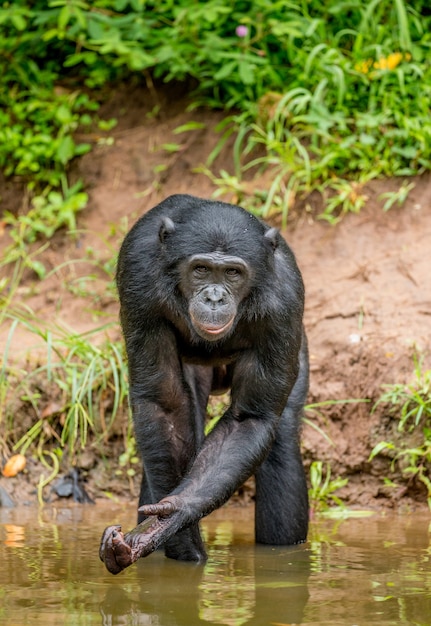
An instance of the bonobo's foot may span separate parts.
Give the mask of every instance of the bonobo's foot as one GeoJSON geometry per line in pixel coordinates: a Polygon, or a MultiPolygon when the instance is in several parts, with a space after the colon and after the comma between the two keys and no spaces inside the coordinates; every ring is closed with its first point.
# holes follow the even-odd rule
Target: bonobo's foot
{"type": "Polygon", "coordinates": [[[99,552],[100,559],[104,562],[107,569],[113,574],[117,574],[140,558],[146,556],[155,550],[178,530],[178,525],[170,516],[178,510],[175,500],[162,500],[159,504],[144,505],[139,510],[149,517],[128,533],[123,534],[121,526],[117,525],[107,527],[102,536],[99,552]]]}

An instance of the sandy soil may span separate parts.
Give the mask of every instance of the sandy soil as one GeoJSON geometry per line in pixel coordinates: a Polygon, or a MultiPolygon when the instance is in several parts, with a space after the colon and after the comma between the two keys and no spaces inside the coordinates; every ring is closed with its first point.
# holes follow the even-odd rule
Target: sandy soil
{"type": "MultiPolygon", "coordinates": [[[[377,181],[367,188],[368,205],[360,214],[347,216],[336,227],[315,219],[313,209],[301,214],[293,212],[283,233],[296,254],[306,285],[306,322],[311,354],[310,403],[347,399],[366,399],[369,403],[332,405],[308,413],[304,433],[304,450],[307,465],[314,460],[329,461],[333,476],[347,477],[350,483],[340,493],[347,504],[362,507],[393,507],[405,510],[425,506],[425,490],[413,482],[408,483],[390,469],[390,459],[382,456],[369,463],[368,458],[375,443],[396,436],[396,422],[383,404],[370,411],[382,392],[382,384],[408,381],[412,378],[415,350],[425,355],[425,367],[429,367],[431,292],[429,251],[431,239],[431,177],[418,178],[405,206],[382,213],[381,192],[398,188],[399,181],[377,181]],[[382,480],[386,475],[396,480],[398,488],[385,487],[382,480]],[[319,426],[330,439],[324,437],[312,424],[319,426]]],[[[117,316],[117,304],[107,289],[103,273],[84,262],[78,264],[70,261],[98,258],[101,263],[111,260],[125,231],[141,214],[172,193],[190,193],[202,197],[210,197],[215,188],[207,177],[194,171],[204,160],[220,138],[214,129],[223,117],[221,113],[201,111],[184,112],[188,101],[180,94],[172,90],[156,93],[130,88],[115,95],[103,108],[101,117],[117,117],[118,126],[107,134],[92,134],[94,149],[76,165],[76,175],[85,178],[90,196],[88,207],[79,217],[80,234],[74,241],[60,232],[41,258],[50,270],[67,261],[45,281],[37,284],[30,275],[20,291],[20,298],[39,316],[67,324],[79,333],[117,316]],[[93,301],[81,298],[66,288],[89,274],[89,267],[94,276],[92,285],[93,301]],[[204,123],[202,130],[175,135],[172,130],[190,120],[204,123]],[[162,143],[181,143],[180,151],[170,154],[162,149],[162,143]],[[160,105],[160,113],[154,114],[154,105],[160,105]]],[[[16,210],[22,201],[19,184],[0,180],[0,194],[7,209],[16,210]]],[[[16,360],[22,360],[34,340],[21,333],[14,336],[13,352],[16,360]]],[[[230,169],[231,158],[227,148],[218,158],[214,168],[230,169]]],[[[108,485],[108,479],[99,477],[91,485],[95,496],[108,485]]],[[[1,479],[1,484],[13,494],[19,479],[1,479]]],[[[8,243],[5,233],[0,240],[0,247],[8,243]]],[[[4,343],[8,326],[0,334],[4,343]]],[[[128,483],[117,489],[130,489],[128,483]]]]}

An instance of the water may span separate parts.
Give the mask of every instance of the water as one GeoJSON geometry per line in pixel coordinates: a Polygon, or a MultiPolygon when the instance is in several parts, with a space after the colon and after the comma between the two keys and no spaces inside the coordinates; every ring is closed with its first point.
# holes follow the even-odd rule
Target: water
{"type": "Polygon", "coordinates": [[[19,508],[11,510],[0,509],[0,625],[15,626],[32,625],[187,626],[208,624],[285,626],[289,624],[338,625],[431,625],[431,516],[384,517],[378,516],[340,521],[324,520],[312,523],[308,544],[293,548],[271,548],[253,544],[252,511],[228,508],[214,514],[203,522],[209,554],[209,561],[204,567],[167,560],[159,551],[117,576],[110,575],[98,558],[98,546],[101,533],[106,525],[118,522],[127,530],[134,525],[133,507],[90,505],[37,509],[19,508]]]}

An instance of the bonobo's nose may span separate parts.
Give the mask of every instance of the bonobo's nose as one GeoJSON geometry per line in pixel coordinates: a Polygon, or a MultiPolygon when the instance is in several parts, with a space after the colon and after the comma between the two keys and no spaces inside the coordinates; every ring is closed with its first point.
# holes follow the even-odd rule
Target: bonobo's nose
{"type": "Polygon", "coordinates": [[[212,285],[204,289],[203,294],[205,301],[208,305],[214,305],[218,304],[220,305],[224,304],[225,300],[226,293],[224,289],[217,285],[212,285]]]}

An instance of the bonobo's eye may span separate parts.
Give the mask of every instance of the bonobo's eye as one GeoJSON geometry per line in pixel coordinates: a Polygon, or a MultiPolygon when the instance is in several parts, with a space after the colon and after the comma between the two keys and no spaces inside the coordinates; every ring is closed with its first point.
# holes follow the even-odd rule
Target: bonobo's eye
{"type": "Polygon", "coordinates": [[[231,268],[227,268],[225,271],[225,274],[230,277],[237,277],[241,275],[241,273],[239,269],[232,267],[231,268]]]}
{"type": "Polygon", "coordinates": [[[203,265],[197,265],[193,268],[193,272],[197,275],[199,276],[203,276],[207,274],[209,270],[209,269],[207,266],[203,265]]]}

